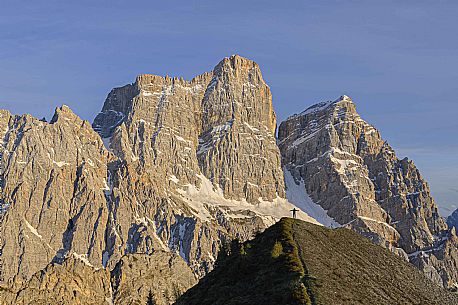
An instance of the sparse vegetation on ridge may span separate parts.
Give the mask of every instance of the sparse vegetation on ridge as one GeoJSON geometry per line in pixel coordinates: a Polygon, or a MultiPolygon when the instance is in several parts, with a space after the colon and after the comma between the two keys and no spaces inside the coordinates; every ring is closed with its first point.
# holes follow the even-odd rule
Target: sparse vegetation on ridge
{"type": "Polygon", "coordinates": [[[313,304],[303,280],[305,272],[299,257],[297,248],[292,237],[292,228],[293,220],[284,218],[280,223],[269,228],[263,233],[257,236],[254,240],[243,243],[233,243],[228,255],[222,254],[218,259],[217,267],[209,275],[202,279],[196,288],[192,288],[180,298],[177,304],[265,304],[313,304]]]}

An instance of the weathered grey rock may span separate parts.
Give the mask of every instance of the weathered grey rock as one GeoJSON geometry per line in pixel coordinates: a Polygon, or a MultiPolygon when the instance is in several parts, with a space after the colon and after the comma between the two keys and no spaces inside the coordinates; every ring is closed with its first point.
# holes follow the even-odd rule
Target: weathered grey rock
{"type": "Polygon", "coordinates": [[[457,266],[457,250],[456,235],[448,229],[444,219],[439,215],[437,207],[430,193],[429,188],[412,161],[405,159],[399,160],[390,146],[381,137],[377,130],[360,118],[351,99],[345,95],[335,101],[319,103],[288,119],[280,125],[278,143],[281,151],[284,168],[292,174],[296,181],[304,181],[307,192],[314,201],[327,210],[327,214],[343,225],[351,228],[359,233],[407,258],[425,272],[435,281],[447,287],[454,286],[458,279],[457,266]]]}
{"type": "Polygon", "coordinates": [[[200,167],[204,175],[221,187],[227,197],[237,199],[244,199],[256,203],[260,197],[270,201],[278,196],[285,197],[283,177],[280,162],[280,155],[275,141],[276,119],[272,106],[272,99],[269,87],[264,83],[258,64],[238,56],[234,56],[220,62],[214,69],[212,80],[208,86],[201,104],[202,110],[202,127],[199,139],[199,145],[197,153],[200,167]]]}
{"type": "Polygon", "coordinates": [[[203,174],[215,184],[220,186],[227,198],[242,199],[255,203],[261,198],[273,201],[277,196],[284,197],[284,185],[280,163],[279,151],[275,143],[276,118],[272,106],[272,99],[269,87],[264,82],[258,65],[250,60],[235,55],[221,61],[214,69],[212,73],[205,73],[188,82],[182,79],[149,75],[140,75],[134,84],[112,90],[107,99],[100,114],[96,117],[93,126],[104,138],[112,136],[110,146],[115,154],[123,160],[134,162],[138,161],[141,166],[153,166],[161,171],[157,174],[162,178],[174,176],[179,179],[181,185],[188,183],[196,185],[200,183],[196,175],[203,174]]]}
{"type": "Polygon", "coordinates": [[[0,287],[0,299],[3,304],[146,304],[149,292],[154,296],[155,305],[172,304],[185,291],[197,283],[196,277],[180,256],[162,251],[157,251],[151,255],[139,254],[130,254],[123,257],[112,271],[105,269],[94,268],[85,257],[75,254],[65,258],[62,263],[51,263],[42,270],[36,273],[27,281],[16,280],[8,286],[0,287]]]}
{"type": "Polygon", "coordinates": [[[171,304],[188,289],[196,284],[197,280],[192,271],[186,264],[180,256],[172,255],[168,252],[158,251],[149,256],[140,254],[130,254],[123,257],[118,263],[112,272],[112,285],[115,292],[113,298],[114,304],[146,304],[150,290],[157,305],[171,304]]]}

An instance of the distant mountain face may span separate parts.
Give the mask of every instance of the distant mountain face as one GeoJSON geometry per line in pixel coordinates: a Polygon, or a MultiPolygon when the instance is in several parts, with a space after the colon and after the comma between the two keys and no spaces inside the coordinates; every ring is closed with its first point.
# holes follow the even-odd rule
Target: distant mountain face
{"type": "Polygon", "coordinates": [[[235,304],[386,304],[457,304],[458,296],[435,285],[410,264],[386,250],[373,244],[366,239],[351,231],[343,228],[332,230],[302,221],[284,218],[254,239],[240,245],[233,244],[229,255],[219,259],[217,267],[181,297],[176,304],[190,305],[235,304]]]}
{"type": "Polygon", "coordinates": [[[278,144],[281,151],[284,168],[298,181],[302,181],[312,200],[322,206],[332,218],[344,226],[351,228],[357,232],[405,257],[439,283],[449,286],[453,286],[458,278],[457,269],[453,267],[458,262],[457,241],[456,235],[449,231],[444,219],[440,216],[428,186],[413,163],[406,158],[399,160],[393,150],[374,127],[365,122],[356,112],[355,106],[349,97],[343,96],[335,101],[319,103],[292,117],[281,123],[278,135],[278,144]]]}
{"type": "Polygon", "coordinates": [[[454,227],[456,231],[457,228],[458,230],[458,209],[452,213],[452,214],[447,217],[447,223],[450,228],[454,227]]]}
{"type": "Polygon", "coordinates": [[[200,75],[190,80],[141,74],[133,84],[112,90],[92,125],[78,117],[66,106],[57,109],[53,118],[48,124],[29,115],[15,116],[6,111],[0,111],[0,258],[1,282],[8,288],[12,281],[26,283],[41,270],[51,270],[58,265],[70,266],[76,257],[88,267],[110,270],[111,294],[117,295],[118,286],[112,284],[120,275],[119,265],[126,255],[143,255],[145,260],[154,253],[165,251],[188,265],[195,276],[202,277],[212,269],[221,243],[236,237],[243,241],[274,223],[295,207],[300,208],[298,218],[330,227],[346,226],[410,260],[438,284],[451,288],[458,281],[456,236],[439,215],[427,185],[411,161],[397,159],[394,152],[375,129],[360,118],[350,98],[342,97],[336,101],[317,104],[281,123],[276,140],[276,120],[270,90],[263,79],[258,64],[236,55],[221,61],[211,72],[200,75]]]}

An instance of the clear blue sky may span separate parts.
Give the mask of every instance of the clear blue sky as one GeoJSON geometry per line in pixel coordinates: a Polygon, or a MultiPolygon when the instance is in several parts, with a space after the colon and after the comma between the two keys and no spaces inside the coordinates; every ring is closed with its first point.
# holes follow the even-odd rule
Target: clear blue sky
{"type": "Polygon", "coordinates": [[[84,1],[5,1],[0,2],[0,107],[16,113],[31,113],[36,116],[50,118],[56,105],[67,104],[80,116],[91,121],[98,111],[111,88],[133,82],[137,74],[146,73],[188,77],[210,70],[223,57],[236,53],[258,62],[273,93],[274,105],[280,120],[318,101],[333,99],[343,94],[351,95],[363,118],[376,126],[395,149],[400,157],[407,156],[414,160],[429,183],[443,215],[448,214],[453,205],[458,205],[458,104],[456,100],[458,85],[458,5],[453,1],[344,1],[84,1]]]}

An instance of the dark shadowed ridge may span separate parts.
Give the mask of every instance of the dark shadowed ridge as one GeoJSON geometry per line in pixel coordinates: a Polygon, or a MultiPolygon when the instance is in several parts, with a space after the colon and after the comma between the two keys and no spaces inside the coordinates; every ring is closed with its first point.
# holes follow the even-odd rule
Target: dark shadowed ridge
{"type": "Polygon", "coordinates": [[[181,297],[177,303],[190,305],[247,304],[390,304],[458,304],[458,296],[433,284],[422,274],[412,266],[387,250],[376,245],[348,229],[329,229],[298,220],[285,218],[252,240],[241,244],[232,244],[229,255],[219,257],[217,267],[181,297]]]}

